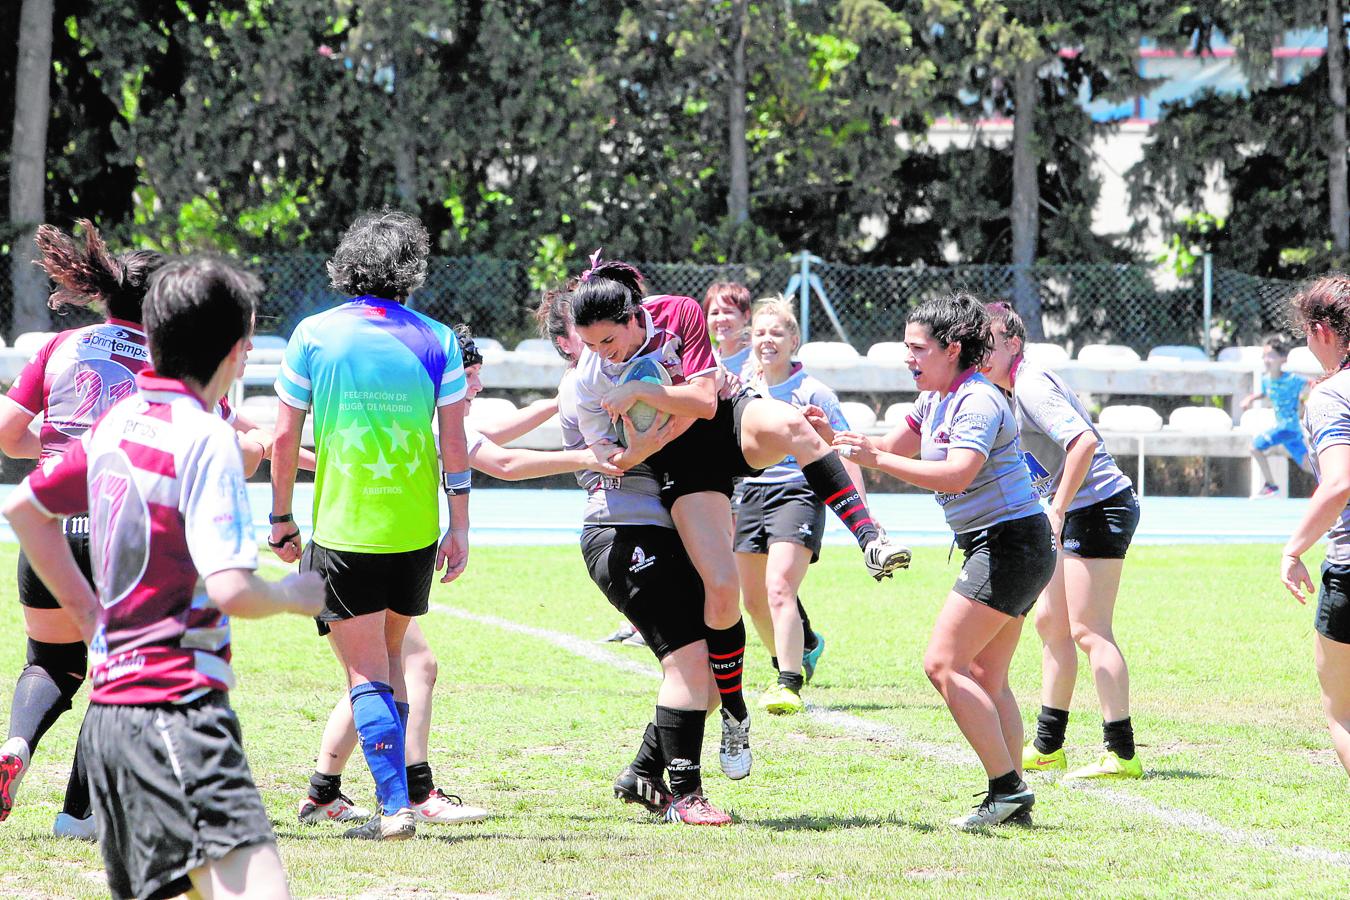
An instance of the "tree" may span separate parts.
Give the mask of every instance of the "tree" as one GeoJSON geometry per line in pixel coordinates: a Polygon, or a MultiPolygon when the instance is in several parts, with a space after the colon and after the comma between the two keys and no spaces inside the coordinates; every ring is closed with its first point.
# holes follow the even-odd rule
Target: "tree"
{"type": "Polygon", "coordinates": [[[1346,46],[1344,17],[1340,0],[1327,0],[1326,15],[1328,33],[1327,64],[1331,107],[1330,138],[1327,149],[1328,159],[1329,226],[1334,250],[1343,255],[1350,251],[1350,212],[1347,208],[1347,157],[1346,92],[1344,59],[1346,46]]]}
{"type": "Polygon", "coordinates": [[[9,219],[19,230],[11,249],[11,278],[14,300],[13,329],[17,332],[46,330],[50,324],[47,308],[47,286],[45,277],[33,263],[36,228],[43,222],[46,173],[46,151],[52,39],[53,0],[23,0],[19,32],[14,115],[10,154],[9,219]]]}

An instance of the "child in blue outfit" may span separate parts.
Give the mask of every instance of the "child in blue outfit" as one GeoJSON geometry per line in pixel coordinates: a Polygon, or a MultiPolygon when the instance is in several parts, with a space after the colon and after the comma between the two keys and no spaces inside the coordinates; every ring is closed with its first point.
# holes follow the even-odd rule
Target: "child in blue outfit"
{"type": "Polygon", "coordinates": [[[1253,438],[1251,454],[1262,472],[1264,483],[1257,496],[1268,497],[1279,494],[1266,453],[1277,447],[1283,447],[1291,459],[1305,471],[1309,471],[1307,453],[1298,416],[1301,400],[1308,390],[1309,380],[1299,375],[1284,372],[1283,367],[1287,359],[1289,347],[1283,336],[1275,335],[1265,339],[1262,359],[1265,369],[1261,382],[1261,390],[1244,398],[1242,405],[1244,410],[1250,408],[1254,401],[1263,397],[1269,399],[1277,416],[1275,426],[1253,438]]]}

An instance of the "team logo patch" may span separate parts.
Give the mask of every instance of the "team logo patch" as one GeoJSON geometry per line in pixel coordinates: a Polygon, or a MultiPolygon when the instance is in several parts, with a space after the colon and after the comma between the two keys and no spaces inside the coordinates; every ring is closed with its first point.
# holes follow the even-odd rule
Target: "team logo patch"
{"type": "Polygon", "coordinates": [[[654,555],[648,556],[644,550],[639,546],[635,546],[631,558],[630,573],[635,574],[645,570],[655,563],[657,557],[654,555]]]}
{"type": "Polygon", "coordinates": [[[1074,538],[1063,540],[1062,545],[1064,549],[1076,551],[1080,549],[1081,543],[1078,539],[1074,538]]]}
{"type": "Polygon", "coordinates": [[[803,523],[799,525],[798,530],[799,534],[804,537],[810,537],[813,533],[813,527],[811,523],[803,523]]]}

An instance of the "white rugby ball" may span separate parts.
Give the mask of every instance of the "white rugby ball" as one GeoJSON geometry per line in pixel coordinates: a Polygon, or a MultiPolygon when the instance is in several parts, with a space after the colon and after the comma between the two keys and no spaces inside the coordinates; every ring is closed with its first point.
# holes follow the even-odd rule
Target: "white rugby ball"
{"type": "MultiPolygon", "coordinates": [[[[642,356],[630,362],[620,374],[617,383],[621,384],[640,380],[656,384],[669,385],[672,381],[665,367],[649,356],[642,356]]],[[[644,433],[654,427],[659,427],[670,419],[669,415],[642,401],[637,401],[629,410],[627,415],[637,430],[644,433]]],[[[621,445],[628,446],[622,419],[617,422],[618,439],[621,445]]]]}

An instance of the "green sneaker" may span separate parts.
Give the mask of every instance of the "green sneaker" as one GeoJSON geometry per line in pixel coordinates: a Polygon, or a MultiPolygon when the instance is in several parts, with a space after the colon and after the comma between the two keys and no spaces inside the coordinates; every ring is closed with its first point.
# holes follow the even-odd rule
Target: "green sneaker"
{"type": "Polygon", "coordinates": [[[1065,753],[1062,747],[1051,753],[1043,753],[1037,749],[1033,743],[1029,743],[1024,746],[1022,758],[1022,765],[1025,772],[1037,772],[1063,771],[1067,770],[1067,763],[1065,753]]]}
{"type": "Polygon", "coordinates": [[[1066,774],[1065,779],[1080,779],[1114,777],[1140,779],[1144,774],[1142,763],[1137,752],[1134,756],[1128,759],[1123,759],[1113,752],[1105,750],[1095,762],[1066,774]]]}
{"type": "Polygon", "coordinates": [[[786,686],[779,684],[775,684],[760,699],[760,707],[774,715],[788,715],[802,713],[805,709],[805,705],[799,693],[786,686]]]}
{"type": "Polygon", "coordinates": [[[803,652],[802,663],[802,673],[805,683],[810,683],[825,647],[825,641],[822,634],[813,630],[813,634],[816,640],[815,648],[803,652]]]}

